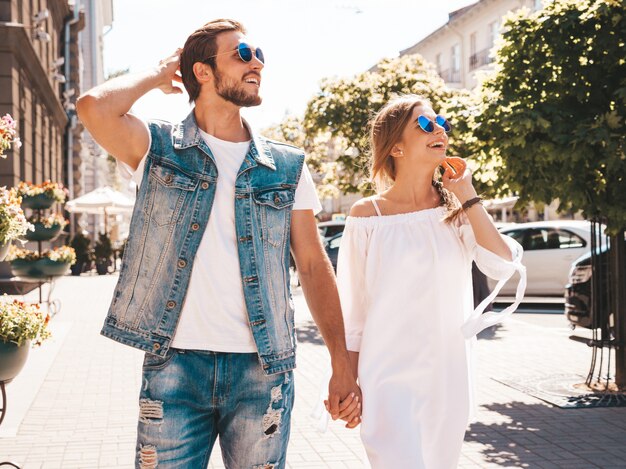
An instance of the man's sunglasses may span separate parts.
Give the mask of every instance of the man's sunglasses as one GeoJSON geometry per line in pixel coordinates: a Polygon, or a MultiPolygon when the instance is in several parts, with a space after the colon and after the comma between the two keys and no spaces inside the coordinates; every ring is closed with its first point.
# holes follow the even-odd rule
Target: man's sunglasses
{"type": "Polygon", "coordinates": [[[254,55],[261,63],[265,64],[264,55],[260,48],[252,49],[248,44],[244,43],[240,43],[236,49],[220,53],[206,58],[201,61],[205,62],[208,60],[216,57],[222,55],[230,53],[237,51],[239,57],[242,61],[247,63],[251,61],[254,55]]]}
{"type": "Polygon", "coordinates": [[[435,121],[430,120],[429,118],[424,115],[420,115],[417,120],[419,126],[424,132],[431,133],[433,132],[435,127],[435,123],[444,129],[445,132],[447,133],[451,131],[451,126],[448,120],[444,117],[440,115],[436,115],[435,121]]]}

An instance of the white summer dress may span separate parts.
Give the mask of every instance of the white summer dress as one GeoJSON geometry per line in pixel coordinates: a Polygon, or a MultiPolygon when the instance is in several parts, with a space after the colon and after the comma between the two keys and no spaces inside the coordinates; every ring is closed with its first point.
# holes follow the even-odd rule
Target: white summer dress
{"type": "Polygon", "coordinates": [[[468,420],[473,407],[471,347],[477,333],[510,315],[522,299],[526,282],[521,246],[509,237],[503,236],[513,254],[514,261],[507,261],[476,244],[472,229],[464,215],[456,222],[444,223],[445,208],[441,207],[403,214],[382,216],[374,203],[378,216],[347,219],[338,257],[338,284],[345,324],[348,349],[359,352],[359,378],[363,396],[361,437],[373,469],[456,469],[468,420]],[[472,259],[486,275],[501,281],[489,297],[473,310],[471,270],[472,259]],[[500,313],[482,313],[504,283],[517,271],[520,275],[515,303],[500,313]]]}

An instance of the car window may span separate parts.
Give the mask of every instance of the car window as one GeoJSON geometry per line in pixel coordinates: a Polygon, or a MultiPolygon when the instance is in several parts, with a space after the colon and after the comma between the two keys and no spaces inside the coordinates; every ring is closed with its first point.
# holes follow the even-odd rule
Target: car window
{"type": "Polygon", "coordinates": [[[517,229],[519,230],[513,230],[504,232],[504,234],[511,237],[512,238],[525,248],[524,243],[524,238],[527,231],[528,230],[521,229],[517,229]]]}
{"type": "Polygon", "coordinates": [[[585,240],[570,231],[551,228],[535,228],[530,230],[523,246],[525,250],[563,249],[574,248],[580,248],[586,245],[585,240]]]}
{"type": "Polygon", "coordinates": [[[572,232],[565,230],[558,230],[559,236],[559,249],[576,248],[581,248],[586,246],[585,240],[572,232]]]}
{"type": "MultiPolygon", "coordinates": [[[[526,250],[538,250],[549,249],[548,244],[548,232],[551,230],[545,229],[536,228],[529,231],[524,248],[526,250]]],[[[557,240],[557,248],[558,246],[558,238],[557,240]]],[[[553,240],[551,244],[554,244],[553,240]]]]}

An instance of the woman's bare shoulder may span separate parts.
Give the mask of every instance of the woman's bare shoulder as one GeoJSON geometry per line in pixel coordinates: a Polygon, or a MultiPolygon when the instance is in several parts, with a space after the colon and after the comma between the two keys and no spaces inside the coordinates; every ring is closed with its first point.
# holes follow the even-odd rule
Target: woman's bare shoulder
{"type": "Polygon", "coordinates": [[[371,200],[371,196],[366,198],[363,198],[354,203],[350,211],[349,216],[357,218],[362,218],[376,216],[377,214],[373,204],[371,200]]]}

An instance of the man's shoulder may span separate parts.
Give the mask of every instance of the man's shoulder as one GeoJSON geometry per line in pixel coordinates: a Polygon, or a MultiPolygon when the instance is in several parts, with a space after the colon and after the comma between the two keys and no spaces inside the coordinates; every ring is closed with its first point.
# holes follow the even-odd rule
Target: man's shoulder
{"type": "Polygon", "coordinates": [[[158,119],[151,118],[144,121],[149,129],[155,129],[161,131],[166,131],[171,132],[180,126],[180,123],[177,124],[166,120],[158,119]]]}
{"type": "Polygon", "coordinates": [[[294,145],[284,142],[272,139],[262,136],[263,140],[271,147],[275,148],[280,151],[290,153],[296,155],[304,155],[305,151],[303,149],[294,145]]]}

